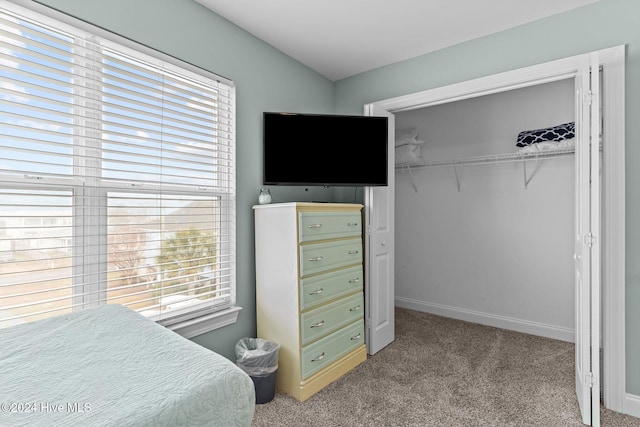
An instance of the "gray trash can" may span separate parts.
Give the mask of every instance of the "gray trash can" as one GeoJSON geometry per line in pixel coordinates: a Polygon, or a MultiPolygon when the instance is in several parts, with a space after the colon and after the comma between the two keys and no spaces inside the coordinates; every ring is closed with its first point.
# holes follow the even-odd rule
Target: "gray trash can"
{"type": "Polygon", "coordinates": [[[278,366],[278,354],[280,345],[274,342],[268,340],[257,338],[243,338],[236,344],[235,348],[237,364],[243,371],[249,375],[254,383],[257,404],[261,404],[269,402],[274,398],[276,385],[276,374],[278,366]]]}

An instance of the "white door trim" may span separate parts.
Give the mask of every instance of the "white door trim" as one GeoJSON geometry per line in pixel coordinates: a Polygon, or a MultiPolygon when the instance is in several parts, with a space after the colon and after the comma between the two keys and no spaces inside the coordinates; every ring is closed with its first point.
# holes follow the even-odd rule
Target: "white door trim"
{"type": "Polygon", "coordinates": [[[602,327],[604,402],[605,407],[618,412],[633,414],[625,405],[626,385],[625,331],[625,45],[600,51],[600,62],[603,67],[603,77],[601,89],[601,99],[603,111],[603,143],[605,148],[603,152],[602,199],[602,213],[601,224],[603,239],[601,256],[602,276],[602,327]]]}
{"type": "MultiPolygon", "coordinates": [[[[625,46],[622,45],[598,51],[603,72],[602,91],[603,125],[602,200],[602,327],[604,403],[607,408],[625,413],[626,372],[625,367],[625,157],[625,46]]],[[[375,106],[393,113],[446,103],[574,77],[579,69],[583,55],[578,55],[493,75],[372,103],[366,106],[375,106]]]]}

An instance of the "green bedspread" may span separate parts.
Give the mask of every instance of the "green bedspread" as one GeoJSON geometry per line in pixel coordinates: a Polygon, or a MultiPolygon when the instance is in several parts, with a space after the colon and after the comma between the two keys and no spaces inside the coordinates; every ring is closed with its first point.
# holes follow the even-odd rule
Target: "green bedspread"
{"type": "Polygon", "coordinates": [[[129,309],[118,305],[109,305],[0,330],[0,426],[250,426],[253,415],[255,402],[254,387],[250,377],[229,360],[188,340],[129,309]]]}

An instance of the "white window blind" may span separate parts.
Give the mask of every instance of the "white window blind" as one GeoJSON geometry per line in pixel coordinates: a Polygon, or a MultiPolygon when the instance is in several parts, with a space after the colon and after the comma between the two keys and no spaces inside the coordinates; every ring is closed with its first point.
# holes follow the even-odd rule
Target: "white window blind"
{"type": "Polygon", "coordinates": [[[161,56],[143,52],[5,2],[0,10],[0,328],[108,303],[124,304],[167,325],[204,316],[234,305],[235,291],[235,90],[232,82],[205,72],[194,72],[192,66],[179,66],[161,56]]]}

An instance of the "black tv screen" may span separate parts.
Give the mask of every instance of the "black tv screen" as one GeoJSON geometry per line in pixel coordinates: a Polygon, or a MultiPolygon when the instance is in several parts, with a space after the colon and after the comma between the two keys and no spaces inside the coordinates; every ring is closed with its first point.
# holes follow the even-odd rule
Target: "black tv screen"
{"type": "Polygon", "coordinates": [[[265,112],[263,116],[264,148],[264,185],[311,185],[334,186],[387,186],[388,152],[387,143],[388,121],[386,117],[336,115],[271,112],[265,112]]]}

